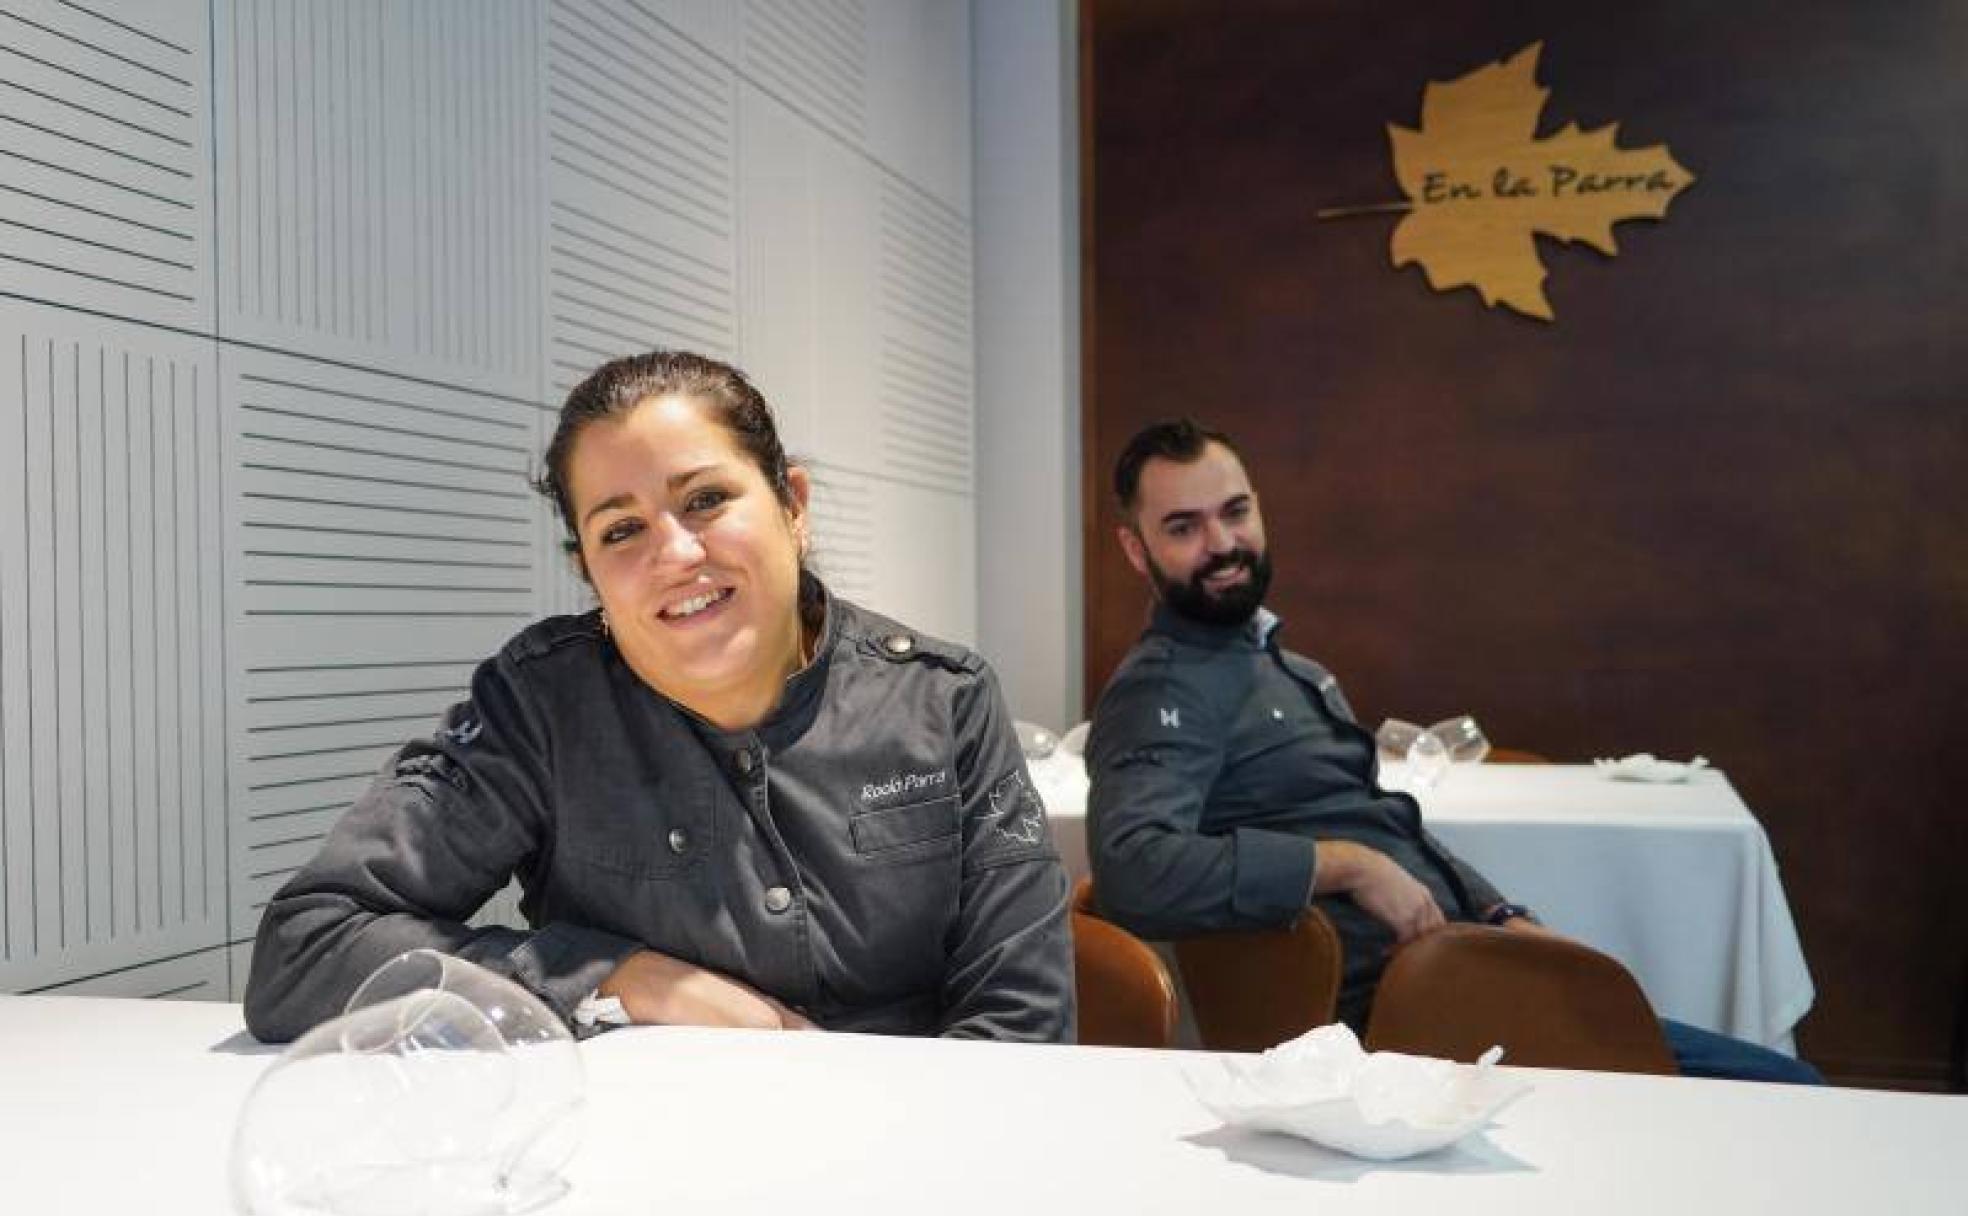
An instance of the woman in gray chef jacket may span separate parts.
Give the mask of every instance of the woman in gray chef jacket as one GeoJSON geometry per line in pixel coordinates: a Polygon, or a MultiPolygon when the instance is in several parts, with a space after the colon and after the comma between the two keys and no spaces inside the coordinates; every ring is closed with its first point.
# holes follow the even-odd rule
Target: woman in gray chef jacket
{"type": "Polygon", "coordinates": [[[336,1014],[364,976],[402,950],[431,946],[513,976],[568,1020],[847,1030],[1069,1042],[1075,1024],[1066,883],[993,675],[980,658],[835,597],[807,570],[809,477],[785,457],[767,404],[738,370],[694,354],[658,352],[607,363],[569,394],[538,487],[553,500],[600,610],[533,624],[475,671],[469,698],[448,710],[432,735],[407,744],[264,911],[245,1000],[248,1027],[261,1039],[285,1040],[336,1014]],[[467,917],[517,874],[529,929],[466,926],[467,917]]]}

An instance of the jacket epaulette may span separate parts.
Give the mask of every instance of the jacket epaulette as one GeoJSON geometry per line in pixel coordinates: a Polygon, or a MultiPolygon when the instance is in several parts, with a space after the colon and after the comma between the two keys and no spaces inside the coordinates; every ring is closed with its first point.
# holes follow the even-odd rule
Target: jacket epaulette
{"type": "Polygon", "coordinates": [[[1125,676],[1134,674],[1138,668],[1167,663],[1175,657],[1175,640],[1161,634],[1149,633],[1142,636],[1123,658],[1108,681],[1109,688],[1117,683],[1125,676]]]}
{"type": "Polygon", "coordinates": [[[563,646],[579,642],[596,640],[603,636],[599,608],[580,614],[549,617],[534,623],[509,640],[501,653],[501,658],[516,663],[537,659],[563,646]]]}
{"type": "Polygon", "coordinates": [[[855,606],[845,631],[862,651],[894,663],[929,662],[962,673],[975,674],[983,669],[983,659],[971,649],[910,628],[871,611],[855,606]]]}

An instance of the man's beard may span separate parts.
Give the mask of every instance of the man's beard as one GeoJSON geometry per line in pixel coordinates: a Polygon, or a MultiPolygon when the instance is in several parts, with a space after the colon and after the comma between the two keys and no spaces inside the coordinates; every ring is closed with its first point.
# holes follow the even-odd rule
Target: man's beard
{"type": "Polygon", "coordinates": [[[1150,556],[1147,563],[1153,584],[1161,600],[1182,617],[1211,625],[1238,626],[1248,621],[1262,603],[1271,580],[1272,568],[1268,554],[1240,548],[1210,560],[1185,581],[1172,581],[1150,556]],[[1216,573],[1240,567],[1248,571],[1248,579],[1219,592],[1210,590],[1203,581],[1216,573]]]}

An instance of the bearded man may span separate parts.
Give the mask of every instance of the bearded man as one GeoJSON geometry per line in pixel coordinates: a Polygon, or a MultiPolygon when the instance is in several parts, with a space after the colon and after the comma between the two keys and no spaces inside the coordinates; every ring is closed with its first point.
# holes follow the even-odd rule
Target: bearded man
{"type": "MultiPolygon", "coordinates": [[[[1288,926],[1309,905],[1326,912],[1344,952],[1340,1018],[1362,1033],[1389,952],[1450,922],[1484,923],[1519,932],[1548,934],[1527,908],[1512,902],[1426,831],[1415,799],[1380,787],[1375,739],[1358,725],[1331,672],[1280,645],[1280,619],[1263,606],[1272,568],[1259,501],[1233,442],[1221,432],[1181,419],[1148,427],[1130,440],[1116,465],[1114,484],[1123,522],[1117,537],[1130,564],[1148,583],[1156,601],[1149,626],[1114,674],[1095,711],[1088,743],[1090,856],[1101,913],[1144,938],[1163,939],[1216,931],[1288,926]]],[[[1808,1063],[1675,1021],[1662,1023],[1684,1074],[1804,1082],[1822,1081],[1808,1063]]]]}

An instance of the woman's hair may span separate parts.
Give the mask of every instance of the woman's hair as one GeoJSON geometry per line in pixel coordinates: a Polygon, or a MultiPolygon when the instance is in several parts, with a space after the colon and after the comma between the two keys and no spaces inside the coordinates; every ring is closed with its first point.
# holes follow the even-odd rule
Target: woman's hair
{"type": "Polygon", "coordinates": [[[613,360],[599,367],[571,391],[560,411],[556,430],[544,456],[545,471],[532,483],[535,489],[553,502],[566,530],[564,549],[579,558],[578,530],[569,488],[569,464],[575,443],[582,431],[597,421],[625,416],[647,399],[673,395],[688,398],[702,406],[733,438],[760,471],[782,507],[790,511],[797,505],[788,478],[789,465],[769,405],[740,370],[716,360],[688,352],[660,350],[613,360]]]}

